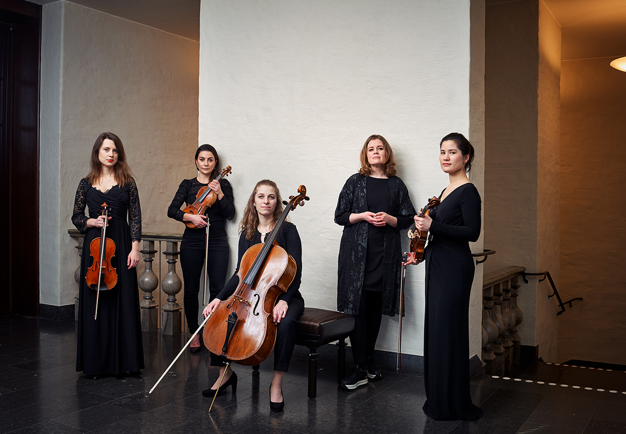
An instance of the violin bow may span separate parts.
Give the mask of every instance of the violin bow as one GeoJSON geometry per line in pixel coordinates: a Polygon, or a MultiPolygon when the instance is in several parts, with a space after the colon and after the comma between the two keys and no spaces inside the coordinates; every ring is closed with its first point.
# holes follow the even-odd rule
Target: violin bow
{"type": "Polygon", "coordinates": [[[166,369],[158,380],[154,385],[149,392],[150,395],[167,373],[179,358],[190,344],[193,339],[199,332],[206,323],[208,319],[212,316],[211,312],[205,319],[202,323],[193,334],[175,358],[166,369]]]}
{"type": "Polygon", "coordinates": [[[96,291],[97,291],[95,311],[94,316],[94,320],[97,320],[98,307],[99,303],[100,288],[102,275],[102,263],[106,249],[106,227],[108,223],[108,207],[106,203],[103,203],[103,214],[105,217],[103,228],[101,232],[100,252],[99,265],[100,269],[96,291]]]}
{"type": "Polygon", "coordinates": [[[218,394],[220,388],[223,382],[224,377],[228,368],[230,364],[230,362],[226,362],[225,368],[220,378],[219,385],[218,383],[218,388],[216,389],[215,394],[211,403],[208,413],[210,413],[215,400],[218,394]]]}
{"type": "Polygon", "coordinates": [[[208,260],[209,238],[209,229],[210,225],[209,222],[209,218],[207,217],[206,235],[205,246],[205,255],[204,266],[203,289],[203,305],[206,305],[206,300],[207,280],[208,272],[207,268],[208,260]]]}
{"type": "Polygon", "coordinates": [[[401,368],[401,342],[402,328],[402,324],[404,305],[404,295],[405,283],[407,254],[403,254],[402,261],[403,259],[403,266],[401,286],[400,297],[399,325],[398,339],[397,362],[396,372],[400,372],[401,368]]]}

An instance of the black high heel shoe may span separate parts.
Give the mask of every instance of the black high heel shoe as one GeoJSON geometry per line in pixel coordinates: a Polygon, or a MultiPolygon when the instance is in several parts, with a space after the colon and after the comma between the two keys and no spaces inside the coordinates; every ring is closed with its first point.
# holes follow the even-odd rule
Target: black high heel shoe
{"type": "MultiPolygon", "coordinates": [[[[189,347],[190,351],[192,354],[196,354],[200,352],[202,348],[202,344],[200,339],[198,338],[198,342],[199,346],[195,347],[190,345],[189,347]]],[[[197,334],[196,337],[198,337],[199,336],[197,334]]]]}
{"type": "MultiPolygon", "coordinates": [[[[238,379],[236,373],[233,371],[231,375],[227,381],[222,384],[218,391],[217,396],[224,394],[228,386],[232,386],[232,394],[236,394],[237,385],[238,379]]],[[[202,395],[205,397],[212,397],[216,394],[216,389],[211,388],[206,390],[202,391],[202,395]]]]}
{"type": "Polygon", "coordinates": [[[279,413],[283,411],[284,407],[284,396],[282,392],[282,387],[281,390],[281,395],[283,395],[283,401],[278,403],[271,400],[271,383],[269,389],[270,404],[270,408],[272,412],[279,413]]]}

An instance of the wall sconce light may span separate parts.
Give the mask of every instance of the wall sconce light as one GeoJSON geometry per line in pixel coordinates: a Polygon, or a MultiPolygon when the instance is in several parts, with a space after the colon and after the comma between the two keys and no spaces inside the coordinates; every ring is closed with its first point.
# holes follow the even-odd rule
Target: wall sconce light
{"type": "Polygon", "coordinates": [[[611,61],[610,66],[616,69],[621,71],[626,72],[626,57],[622,57],[611,61]]]}

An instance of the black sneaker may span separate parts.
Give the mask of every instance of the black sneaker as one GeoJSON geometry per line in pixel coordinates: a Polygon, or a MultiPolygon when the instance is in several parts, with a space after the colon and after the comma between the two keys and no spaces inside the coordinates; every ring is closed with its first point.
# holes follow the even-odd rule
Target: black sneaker
{"type": "Polygon", "coordinates": [[[372,380],[379,380],[383,378],[383,370],[375,364],[374,359],[373,357],[368,357],[366,367],[367,365],[367,377],[372,380]]]}
{"type": "Polygon", "coordinates": [[[354,366],[348,373],[341,382],[340,387],[346,390],[353,390],[360,386],[368,384],[368,379],[367,370],[363,369],[358,366],[354,366]]]}

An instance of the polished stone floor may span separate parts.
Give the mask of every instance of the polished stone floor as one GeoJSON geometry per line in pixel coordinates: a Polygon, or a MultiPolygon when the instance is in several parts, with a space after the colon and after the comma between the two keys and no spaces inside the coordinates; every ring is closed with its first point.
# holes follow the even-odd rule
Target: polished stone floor
{"type": "Polygon", "coordinates": [[[297,346],[284,388],[285,412],[273,415],[269,410],[268,386],[271,379],[271,361],[264,362],[259,373],[252,373],[251,368],[236,366],[240,384],[235,397],[230,391],[217,398],[212,413],[207,413],[211,401],[200,394],[216,376],[216,370],[207,366],[208,358],[205,350],[199,355],[185,354],[150,396],[148,392],[183,344],[181,337],[165,337],[157,333],[144,333],[144,346],[147,365],[142,378],[104,378],[95,381],[75,372],[75,324],[19,317],[0,317],[0,433],[184,433],[205,432],[228,433],[425,433],[626,433],[626,372],[542,364],[536,364],[515,378],[484,376],[474,377],[471,385],[474,402],[484,408],[485,416],[477,422],[439,422],[428,419],[421,410],[424,399],[423,379],[419,376],[387,372],[384,379],[352,392],[339,391],[336,381],[336,347],[326,346],[319,359],[318,394],[316,399],[307,399],[307,349],[297,346]]]}

